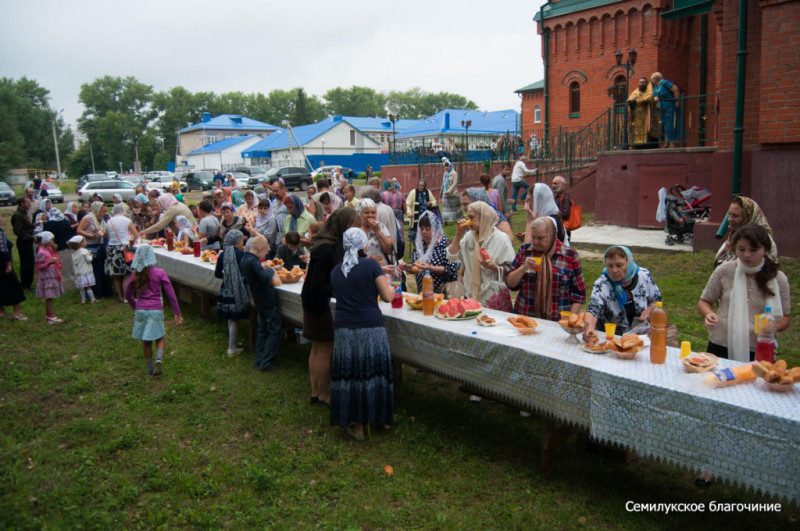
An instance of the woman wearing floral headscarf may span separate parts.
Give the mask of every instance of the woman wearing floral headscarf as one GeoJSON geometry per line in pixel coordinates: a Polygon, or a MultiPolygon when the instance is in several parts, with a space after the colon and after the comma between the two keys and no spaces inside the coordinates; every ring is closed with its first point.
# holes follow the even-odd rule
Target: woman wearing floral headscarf
{"type": "Polygon", "coordinates": [[[238,320],[249,318],[249,294],[240,271],[240,264],[244,254],[243,233],[238,230],[231,230],[225,235],[223,243],[223,250],[220,254],[215,270],[215,277],[223,279],[217,300],[217,314],[219,318],[226,319],[228,323],[229,340],[227,352],[227,356],[235,356],[244,351],[237,342],[238,326],[238,320]]]}
{"type": "Polygon", "coordinates": [[[724,242],[716,254],[714,264],[715,268],[724,263],[737,260],[737,256],[732,243],[733,237],[737,230],[743,226],[749,224],[753,224],[761,226],[766,230],[771,242],[771,248],[769,252],[769,256],[771,260],[777,263],[778,259],[777,247],[772,236],[772,232],[764,214],[760,207],[753,199],[743,196],[736,196],[732,200],[727,213],[729,228],[726,238],[724,242]]]}
{"type": "Polygon", "coordinates": [[[457,280],[458,264],[447,260],[447,247],[451,244],[444,234],[439,218],[432,211],[426,211],[420,217],[415,243],[415,248],[412,254],[413,264],[404,264],[403,270],[410,273],[415,273],[417,289],[421,293],[422,280],[426,270],[430,271],[434,284],[434,293],[442,293],[443,284],[457,280]]]}
{"type": "Polygon", "coordinates": [[[443,163],[444,165],[444,171],[442,181],[441,206],[443,223],[460,220],[461,216],[459,197],[457,188],[458,182],[458,174],[452,167],[450,161],[445,158],[443,163]]]}
{"type": "Polygon", "coordinates": [[[236,188],[237,189],[232,190],[231,197],[231,201],[237,209],[245,204],[244,195],[240,189],[236,188]]]}
{"type": "Polygon", "coordinates": [[[301,199],[294,195],[288,194],[283,198],[283,203],[286,207],[289,213],[285,220],[283,234],[296,230],[299,234],[304,235],[308,230],[310,224],[316,222],[316,218],[305,207],[301,199]]]}
{"type": "Polygon", "coordinates": [[[495,228],[498,219],[497,212],[488,203],[478,201],[469,205],[466,218],[472,223],[470,227],[464,219],[458,223],[455,237],[447,252],[447,259],[452,262],[460,262],[464,267],[463,281],[467,296],[479,301],[483,305],[487,304],[490,298],[506,287],[504,279],[514,257],[513,246],[507,235],[495,228]],[[488,253],[489,259],[482,256],[482,249],[488,253]]]}
{"type": "Polygon", "coordinates": [[[132,218],[137,230],[142,231],[149,226],[151,217],[151,209],[149,203],[150,201],[147,196],[142,193],[140,193],[133,198],[134,202],[134,207],[132,210],[132,218]]]}
{"type": "Polygon", "coordinates": [[[522,315],[556,321],[560,319],[560,311],[567,311],[577,313],[585,300],[585,286],[581,266],[576,251],[565,247],[556,237],[555,222],[548,216],[534,220],[531,224],[532,243],[525,243],[520,249],[512,264],[513,271],[508,275],[507,284],[510,289],[520,289],[520,293],[515,302],[513,312],[522,315]],[[536,263],[535,258],[539,258],[541,263],[536,263]]]}
{"type": "Polygon", "coordinates": [[[656,303],[661,300],[660,290],[653,280],[648,270],[637,265],[630,249],[624,246],[612,246],[607,249],[604,256],[605,267],[601,276],[595,281],[584,319],[584,339],[588,340],[590,333],[595,330],[603,330],[606,323],[616,324],[616,330],[619,335],[623,334],[637,321],[648,321],[656,303]]]}
{"type": "Polygon", "coordinates": [[[384,191],[380,193],[384,204],[388,205],[392,210],[400,226],[403,226],[404,222],[404,216],[406,208],[405,200],[402,193],[393,185],[393,181],[386,179],[383,183],[383,187],[384,191]]]}
{"type": "Polygon", "coordinates": [[[342,262],[335,266],[331,274],[331,286],[338,303],[334,323],[335,338],[331,367],[331,386],[330,421],[331,425],[345,428],[350,436],[359,441],[365,438],[364,427],[369,425],[390,426],[394,425],[392,363],[383,316],[375,301],[378,296],[385,302],[391,301],[394,293],[377,261],[364,257],[363,249],[367,242],[366,234],[360,229],[351,227],[343,235],[344,255],[342,262]]]}

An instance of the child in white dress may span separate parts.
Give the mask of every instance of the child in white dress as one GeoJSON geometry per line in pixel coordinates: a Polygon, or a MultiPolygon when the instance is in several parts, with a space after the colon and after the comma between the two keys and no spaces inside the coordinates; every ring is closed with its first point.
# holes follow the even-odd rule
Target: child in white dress
{"type": "Polygon", "coordinates": [[[85,239],[82,235],[77,235],[68,240],[68,247],[73,250],[72,256],[72,260],[75,277],[75,285],[79,290],[81,298],[81,303],[85,304],[87,294],[91,304],[96,302],[93,292],[91,288],[96,282],[93,272],[92,265],[93,256],[86,248],[87,244],[85,239]]]}

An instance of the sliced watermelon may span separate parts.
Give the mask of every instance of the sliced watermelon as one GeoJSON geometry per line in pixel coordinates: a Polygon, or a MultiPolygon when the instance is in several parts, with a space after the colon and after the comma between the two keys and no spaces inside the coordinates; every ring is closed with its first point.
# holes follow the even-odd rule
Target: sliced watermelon
{"type": "Polygon", "coordinates": [[[482,311],[483,307],[479,302],[470,298],[468,298],[461,301],[461,303],[465,309],[464,317],[471,317],[479,315],[482,311]]]}
{"type": "Polygon", "coordinates": [[[447,303],[445,302],[436,307],[435,310],[438,314],[441,317],[446,318],[447,316],[447,303]]]}
{"type": "Polygon", "coordinates": [[[208,261],[213,264],[216,264],[218,260],[218,255],[214,254],[209,256],[209,260],[208,261]]]}
{"type": "Polygon", "coordinates": [[[463,307],[459,301],[451,300],[447,307],[446,313],[448,318],[456,318],[460,317],[463,313],[463,307]]]}

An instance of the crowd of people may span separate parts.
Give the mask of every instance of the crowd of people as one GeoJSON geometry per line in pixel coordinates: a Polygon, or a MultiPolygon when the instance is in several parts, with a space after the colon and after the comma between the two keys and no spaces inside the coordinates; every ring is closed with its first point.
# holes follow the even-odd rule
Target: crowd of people
{"type": "MultiPolygon", "coordinates": [[[[391,357],[383,319],[376,300],[390,301],[397,284],[405,290],[409,275],[419,290],[425,272],[432,274],[434,293],[474,298],[486,307],[551,321],[580,312],[588,298],[579,257],[563,224],[572,204],[563,178],[557,176],[550,185],[516,186],[526,218],[522,245],[515,251],[509,218],[517,204],[514,196],[509,200],[506,179],[517,170],[506,164],[494,179],[482,174],[480,185],[457,192],[458,177],[448,161],[444,161],[444,184],[438,197],[422,180],[404,197],[397,182],[372,177],[357,198],[353,186],[341,181],[335,191],[324,177],[303,197],[289,194],[281,181],[242,192],[234,181],[220,182],[195,206],[187,206],[171,193],[140,190],[127,205],[116,197],[110,216],[104,202],[68,203],[64,213],[29,194],[20,198],[12,220],[20,261],[20,280],[11,267],[11,243],[0,230],[0,307],[4,316],[25,320],[20,307],[37,273],[35,297],[44,299],[47,323],[58,324],[53,302],[67,289],[78,288],[83,304],[113,294],[134,308],[133,337],[142,341],[148,374],[161,375],[164,340],[162,290],[166,295],[178,325],[182,318],[169,278],[157,267],[151,245],[139,245],[132,258],[127,244],[140,238],[161,238],[168,232],[186,243],[198,241],[203,249],[220,251],[214,274],[222,280],[217,299],[217,315],[228,323],[228,356],[241,354],[237,323],[249,317],[251,305],[256,307],[258,326],[254,365],[261,371],[277,370],[281,321],[276,290],[281,280],[265,260],[279,256],[286,267],[306,270],[302,288],[303,336],[312,342],[309,358],[310,403],[329,406],[331,424],[345,428],[350,436],[361,441],[368,426],[387,427],[394,423],[391,357]],[[446,238],[443,227],[450,219],[456,222],[454,240],[446,238]],[[404,262],[406,240],[411,246],[411,263],[404,262]],[[330,306],[332,296],[338,301],[335,317],[330,306]]],[[[735,197],[728,210],[730,232],[715,258],[715,270],[699,298],[698,309],[710,331],[707,351],[742,361],[753,359],[755,347],[754,315],[771,305],[779,333],[789,327],[789,282],[779,266],[777,249],[764,214],[752,198],[735,197]]],[[[662,294],[648,269],[638,265],[629,247],[615,244],[604,253],[604,271],[594,283],[586,305],[584,340],[611,322],[621,334],[648,320],[662,294]]],[[[529,172],[520,158],[521,174],[529,172]]]]}

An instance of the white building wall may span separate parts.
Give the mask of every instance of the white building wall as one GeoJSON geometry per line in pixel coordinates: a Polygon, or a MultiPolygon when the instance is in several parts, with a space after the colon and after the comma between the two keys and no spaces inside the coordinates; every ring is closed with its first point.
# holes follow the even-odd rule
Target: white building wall
{"type": "Polygon", "coordinates": [[[242,159],[241,152],[263,139],[259,136],[255,136],[220,151],[202,153],[198,154],[187,155],[187,164],[197,169],[222,169],[232,165],[244,165],[248,159],[242,159]]]}

